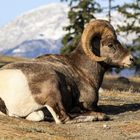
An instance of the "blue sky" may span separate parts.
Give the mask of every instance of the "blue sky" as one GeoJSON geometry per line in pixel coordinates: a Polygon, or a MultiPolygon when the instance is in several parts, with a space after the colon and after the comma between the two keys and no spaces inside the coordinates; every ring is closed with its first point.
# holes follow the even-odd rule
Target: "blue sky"
{"type": "MultiPolygon", "coordinates": [[[[19,15],[26,11],[28,11],[35,8],[40,7],[38,6],[49,4],[49,3],[60,2],[60,0],[0,0],[0,26],[2,26],[12,20],[19,15]]],[[[107,5],[107,0],[97,0],[101,3],[100,4],[104,6],[107,5]]],[[[116,0],[116,4],[119,3],[123,3],[127,0],[120,0],[116,0]]],[[[129,2],[133,0],[128,0],[127,1],[127,2],[130,1],[129,2]]]]}
{"type": "Polygon", "coordinates": [[[55,2],[61,2],[58,0],[0,0],[0,26],[1,26],[7,23],[11,20],[13,19],[22,13],[26,11],[30,10],[34,8],[36,8],[42,5],[44,5],[55,2]]]}

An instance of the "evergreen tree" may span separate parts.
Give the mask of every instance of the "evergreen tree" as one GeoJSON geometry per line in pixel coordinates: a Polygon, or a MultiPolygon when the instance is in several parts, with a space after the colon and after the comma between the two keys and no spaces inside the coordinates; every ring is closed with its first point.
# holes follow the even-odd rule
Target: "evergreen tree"
{"type": "Polygon", "coordinates": [[[70,10],[68,14],[68,17],[70,21],[70,25],[69,25],[63,29],[69,32],[63,37],[62,41],[63,47],[61,48],[61,52],[62,54],[66,54],[70,52],[75,49],[75,48],[78,44],[80,38],[84,28],[84,25],[90,21],[91,19],[95,19],[94,13],[102,11],[101,10],[100,5],[94,0],[62,0],[63,1],[67,1],[69,2],[70,10]]]}
{"type": "Polygon", "coordinates": [[[110,24],[111,22],[111,11],[112,5],[111,4],[112,0],[108,0],[109,2],[109,4],[108,8],[109,6],[108,10],[109,8],[108,13],[108,17],[110,24]]]}
{"type": "Polygon", "coordinates": [[[136,67],[140,67],[140,1],[138,0],[133,0],[133,2],[131,3],[127,3],[126,5],[126,3],[122,6],[118,8],[118,10],[125,18],[124,24],[120,25],[118,25],[118,32],[122,33],[123,31],[123,33],[132,34],[136,34],[137,36],[134,40],[133,38],[133,42],[130,46],[130,44],[128,44],[128,48],[132,51],[133,51],[133,54],[136,55],[137,58],[136,65],[137,63],[136,67]]]}
{"type": "Polygon", "coordinates": [[[116,10],[118,6],[119,5],[115,5],[112,3],[116,0],[108,0],[108,12],[107,17],[108,15],[108,20],[111,24],[111,19],[112,17],[111,16],[112,10],[116,10]]]}

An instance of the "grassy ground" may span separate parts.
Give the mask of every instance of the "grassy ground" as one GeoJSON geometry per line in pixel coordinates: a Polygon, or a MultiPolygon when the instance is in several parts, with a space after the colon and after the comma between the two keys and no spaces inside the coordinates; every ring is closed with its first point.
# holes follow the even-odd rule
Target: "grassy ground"
{"type": "Polygon", "coordinates": [[[13,140],[11,139],[24,140],[79,140],[133,140],[140,140],[140,78],[130,78],[130,84],[125,84],[116,79],[117,77],[106,76],[103,85],[104,91],[100,95],[100,99],[99,104],[105,113],[109,115],[111,119],[110,121],[97,122],[89,123],[69,124],[65,124],[57,125],[55,123],[43,122],[32,122],[22,119],[18,119],[0,115],[0,139],[6,139],[13,140]]]}

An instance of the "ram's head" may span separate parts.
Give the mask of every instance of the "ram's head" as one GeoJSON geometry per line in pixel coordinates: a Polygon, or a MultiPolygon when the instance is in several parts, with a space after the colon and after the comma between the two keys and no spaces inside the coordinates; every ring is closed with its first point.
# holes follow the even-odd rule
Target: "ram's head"
{"type": "Polygon", "coordinates": [[[81,39],[82,47],[85,53],[88,57],[94,61],[101,62],[103,62],[111,66],[122,67],[128,67],[132,65],[134,61],[133,57],[126,48],[124,48],[118,40],[114,29],[110,24],[108,21],[102,20],[94,20],[96,21],[91,21],[85,28],[81,39]]]}

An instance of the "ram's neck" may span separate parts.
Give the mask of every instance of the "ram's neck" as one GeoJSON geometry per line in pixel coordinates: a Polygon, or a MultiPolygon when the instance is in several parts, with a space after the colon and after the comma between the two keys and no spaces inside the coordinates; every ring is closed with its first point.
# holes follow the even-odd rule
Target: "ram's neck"
{"type": "Polygon", "coordinates": [[[77,67],[84,72],[85,76],[87,77],[94,82],[94,84],[98,90],[100,86],[101,86],[104,74],[107,69],[106,69],[100,64],[94,61],[94,62],[87,57],[80,46],[78,46],[73,52],[69,54],[70,60],[73,61],[71,62],[77,66],[75,67],[77,67]]]}

